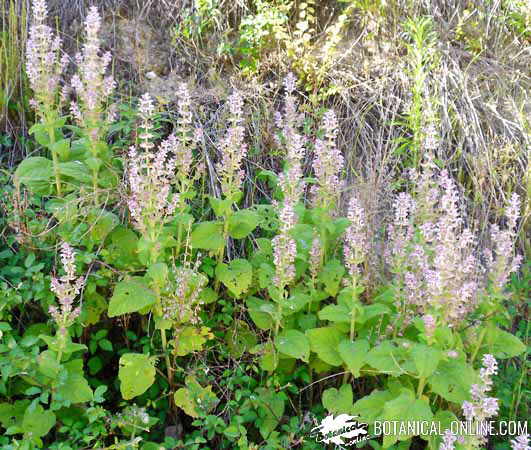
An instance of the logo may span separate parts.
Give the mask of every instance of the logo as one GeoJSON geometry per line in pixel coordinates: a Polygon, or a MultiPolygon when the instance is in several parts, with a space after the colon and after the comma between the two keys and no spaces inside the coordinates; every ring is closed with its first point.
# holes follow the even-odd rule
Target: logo
{"type": "Polygon", "coordinates": [[[360,423],[355,420],[358,416],[352,416],[345,414],[341,414],[336,417],[329,415],[322,420],[321,424],[311,430],[310,437],[314,438],[318,442],[322,442],[326,444],[331,444],[347,446],[351,446],[357,443],[368,439],[368,425],[364,423],[360,423]]]}

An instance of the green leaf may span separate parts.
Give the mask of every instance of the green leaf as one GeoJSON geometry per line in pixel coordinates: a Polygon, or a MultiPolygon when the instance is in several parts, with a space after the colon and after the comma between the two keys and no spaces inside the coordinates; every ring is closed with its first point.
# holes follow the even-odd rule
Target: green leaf
{"type": "MultiPolygon", "coordinates": [[[[427,401],[422,399],[416,399],[413,391],[407,389],[403,389],[401,394],[395,399],[386,402],[383,410],[382,417],[382,421],[400,421],[404,422],[411,421],[424,421],[428,422],[432,420],[433,414],[427,401]]],[[[386,448],[398,441],[404,441],[411,438],[414,434],[399,434],[385,435],[383,441],[383,447],[386,448]]]]}
{"type": "Polygon", "coordinates": [[[470,392],[471,385],[477,382],[477,375],[472,367],[462,360],[453,359],[441,362],[434,373],[427,380],[432,392],[433,392],[444,398],[445,400],[459,404],[470,398],[470,392]]]}
{"type": "Polygon", "coordinates": [[[223,248],[225,244],[225,240],[223,234],[223,224],[219,222],[202,222],[195,225],[191,235],[191,244],[193,248],[216,250],[223,248]]]}
{"type": "Polygon", "coordinates": [[[302,361],[309,362],[310,347],[310,343],[307,336],[299,331],[295,330],[288,330],[279,334],[275,339],[275,345],[279,352],[297,359],[301,359],[302,361]]]}
{"type": "Polygon", "coordinates": [[[127,353],[121,356],[119,363],[119,370],[118,377],[121,383],[120,390],[124,399],[129,400],[144,393],[154,382],[156,373],[155,366],[155,359],[148,355],[135,353],[127,353]]]}
{"type": "Polygon", "coordinates": [[[91,234],[91,238],[98,243],[103,242],[108,235],[119,225],[119,218],[113,213],[109,211],[102,209],[93,209],[88,216],[87,219],[91,224],[90,232],[91,234]]]}
{"type": "Polygon", "coordinates": [[[355,402],[352,408],[352,414],[359,415],[363,422],[370,424],[377,420],[379,420],[383,411],[385,404],[389,401],[394,398],[393,394],[388,391],[379,391],[375,390],[370,395],[366,396],[355,402]]]}
{"type": "Polygon", "coordinates": [[[212,208],[216,217],[223,217],[227,216],[230,212],[232,207],[232,203],[230,199],[220,199],[215,197],[209,196],[209,201],[212,208]]]}
{"type": "Polygon", "coordinates": [[[16,400],[13,404],[7,403],[0,403],[0,423],[4,428],[8,429],[12,427],[20,428],[21,427],[24,414],[30,402],[29,398],[23,400],[16,400]]]}
{"type": "Polygon", "coordinates": [[[174,346],[174,353],[178,356],[185,356],[196,351],[202,350],[203,346],[209,339],[214,338],[209,328],[205,327],[198,328],[194,326],[185,326],[176,333],[174,346]]]}
{"type": "Polygon", "coordinates": [[[41,405],[37,405],[34,407],[28,407],[24,414],[21,428],[24,433],[31,434],[32,437],[40,438],[48,434],[56,422],[56,416],[51,410],[45,410],[41,405]]]}
{"type": "Polygon", "coordinates": [[[58,165],[60,172],[62,176],[67,176],[83,183],[89,183],[93,180],[87,166],[83,162],[79,161],[71,161],[69,162],[59,163],[58,165]]]}
{"type": "Polygon", "coordinates": [[[240,298],[242,294],[246,292],[251,285],[252,281],[252,266],[246,259],[234,259],[228,264],[220,263],[216,268],[216,278],[222,282],[236,298],[240,298]]]}
{"type": "Polygon", "coordinates": [[[338,350],[339,343],[343,340],[344,336],[338,329],[331,327],[322,327],[308,330],[305,332],[310,341],[311,350],[316,353],[321,360],[333,366],[340,366],[343,362],[338,350]]]}
{"type": "Polygon", "coordinates": [[[258,396],[254,402],[258,417],[256,423],[261,435],[265,440],[272,433],[280,422],[284,415],[285,403],[284,397],[280,394],[272,390],[265,388],[259,388],[255,391],[258,396]]]}
{"type": "Polygon", "coordinates": [[[436,369],[442,357],[442,352],[435,348],[422,344],[418,343],[413,346],[411,352],[411,356],[414,361],[417,373],[419,377],[425,378],[431,375],[436,369]]]}
{"type": "Polygon", "coordinates": [[[350,317],[351,311],[344,305],[328,305],[321,309],[318,313],[319,319],[337,323],[350,323],[351,318],[350,317]]]}
{"type": "Polygon", "coordinates": [[[408,350],[402,346],[392,341],[384,341],[378,346],[369,351],[366,358],[366,362],[371,366],[381,372],[394,376],[399,376],[407,372],[407,367],[411,362],[408,350]]]}
{"type": "Polygon", "coordinates": [[[323,268],[319,275],[319,279],[325,286],[325,290],[330,296],[335,297],[339,291],[341,285],[341,281],[345,272],[345,269],[343,265],[340,261],[334,259],[328,262],[323,268]]]}
{"type": "Polygon", "coordinates": [[[146,272],[146,277],[150,279],[152,283],[153,283],[161,289],[167,284],[168,277],[169,271],[168,266],[162,262],[158,262],[160,263],[155,263],[149,266],[146,272]]]}
{"type": "Polygon", "coordinates": [[[267,330],[272,328],[274,323],[273,317],[275,313],[275,306],[270,302],[265,301],[260,299],[256,297],[250,297],[246,298],[246,303],[248,310],[249,315],[258,328],[263,330],[267,330]]]}
{"type": "Polygon", "coordinates": [[[67,139],[62,139],[54,143],[49,147],[52,152],[56,153],[59,157],[59,159],[63,161],[68,159],[70,152],[70,141],[67,139]]]}
{"type": "Polygon", "coordinates": [[[505,359],[514,357],[520,355],[525,351],[526,347],[519,338],[512,334],[495,327],[489,327],[486,334],[481,348],[480,349],[481,353],[490,353],[495,357],[499,359],[505,359]]]}
{"type": "Polygon", "coordinates": [[[17,168],[14,175],[15,181],[24,185],[32,192],[43,195],[49,195],[52,189],[53,183],[52,179],[54,178],[53,165],[52,161],[46,158],[37,156],[27,158],[22,161],[17,168]]]}
{"type": "Polygon", "coordinates": [[[50,378],[55,378],[59,373],[61,369],[61,365],[57,360],[57,354],[50,350],[44,350],[37,358],[38,367],[40,372],[50,378]]]}
{"type": "Polygon", "coordinates": [[[369,342],[363,339],[360,339],[353,342],[347,339],[340,342],[338,349],[340,355],[347,368],[351,371],[354,377],[359,377],[361,368],[365,363],[367,354],[369,350],[369,342]]]}
{"type": "Polygon", "coordinates": [[[204,416],[218,404],[218,398],[212,391],[212,386],[208,385],[205,389],[198,383],[194,377],[189,376],[185,380],[186,387],[178,389],[174,394],[174,400],[176,405],[182,409],[188,415],[195,418],[204,416]]]}
{"type": "Polygon", "coordinates": [[[353,397],[352,386],[349,384],[343,384],[339,390],[335,388],[330,388],[325,390],[322,395],[322,403],[329,413],[336,415],[343,414],[349,414],[353,406],[353,397]]]}
{"type": "Polygon", "coordinates": [[[83,375],[83,359],[76,359],[65,364],[65,368],[67,369],[67,377],[63,384],[57,388],[56,393],[64,399],[72,403],[81,403],[91,401],[93,398],[93,393],[87,381],[83,375]]]}
{"type": "Polygon", "coordinates": [[[116,285],[113,294],[109,303],[108,314],[109,317],[115,317],[124,314],[135,312],[154,304],[156,301],[156,294],[147,287],[141,278],[132,278],[132,279],[120,282],[116,285]]]}
{"type": "Polygon", "coordinates": [[[228,224],[228,230],[230,236],[236,239],[242,239],[246,237],[256,228],[260,221],[260,216],[255,212],[247,209],[245,210],[241,210],[236,212],[229,217],[228,224]]]}

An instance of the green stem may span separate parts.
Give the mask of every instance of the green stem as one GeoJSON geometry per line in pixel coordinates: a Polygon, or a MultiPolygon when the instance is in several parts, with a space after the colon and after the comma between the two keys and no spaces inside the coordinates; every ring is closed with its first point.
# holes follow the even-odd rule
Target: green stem
{"type": "Polygon", "coordinates": [[[167,350],[167,345],[166,332],[165,328],[160,330],[161,334],[161,337],[163,349],[165,357],[167,374],[168,378],[168,381],[170,385],[170,389],[172,389],[173,382],[172,381],[172,372],[171,363],[167,350]]]}
{"type": "Polygon", "coordinates": [[[487,329],[486,325],[482,330],[478,339],[478,342],[476,347],[472,355],[471,354],[470,364],[473,364],[474,361],[480,348],[486,334],[487,329]]]}
{"type": "Polygon", "coordinates": [[[417,391],[417,398],[420,399],[420,396],[421,398],[425,385],[426,381],[426,377],[422,377],[419,379],[419,383],[417,391]]]}
{"type": "Polygon", "coordinates": [[[57,154],[52,148],[55,143],[55,133],[53,127],[49,127],[48,132],[50,143],[49,147],[52,155],[53,167],[54,171],[57,194],[60,198],[62,196],[61,189],[60,173],[59,166],[59,162],[57,154]]]}

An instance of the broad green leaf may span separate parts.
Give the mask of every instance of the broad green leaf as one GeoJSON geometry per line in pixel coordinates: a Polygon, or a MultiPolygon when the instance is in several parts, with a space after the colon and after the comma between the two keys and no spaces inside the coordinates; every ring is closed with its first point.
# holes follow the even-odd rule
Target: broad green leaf
{"type": "Polygon", "coordinates": [[[258,418],[255,423],[259,430],[262,437],[266,439],[277,426],[284,415],[285,403],[284,397],[280,394],[272,390],[265,388],[259,388],[255,391],[256,393],[254,402],[258,416],[258,418]]]}
{"type": "Polygon", "coordinates": [[[198,328],[194,326],[185,326],[176,333],[174,347],[174,353],[178,356],[184,356],[194,352],[202,350],[203,346],[208,340],[213,338],[213,335],[208,327],[204,327],[198,328]]]}
{"type": "Polygon", "coordinates": [[[328,305],[321,309],[318,313],[319,319],[337,323],[350,323],[351,318],[350,317],[351,312],[346,306],[342,305],[333,305],[328,305]]]}
{"type": "Polygon", "coordinates": [[[337,295],[341,286],[341,281],[345,272],[344,265],[339,261],[334,259],[328,262],[323,268],[319,275],[319,279],[325,286],[325,290],[329,295],[333,297],[337,295]]]}
{"type": "Polygon", "coordinates": [[[275,339],[275,345],[278,350],[279,351],[284,354],[303,361],[308,362],[309,360],[310,348],[310,344],[307,336],[299,331],[295,330],[286,330],[278,335],[275,339]]]}
{"type": "Polygon", "coordinates": [[[418,376],[425,378],[431,375],[436,369],[442,357],[442,352],[436,348],[418,343],[413,346],[411,352],[411,356],[414,361],[418,376]]]}
{"type": "MultiPolygon", "coordinates": [[[[416,399],[413,391],[407,389],[403,389],[401,394],[396,398],[385,403],[382,415],[382,420],[387,421],[396,421],[409,422],[418,421],[432,421],[433,414],[427,400],[421,399],[416,399]]],[[[409,439],[414,435],[408,434],[406,429],[406,434],[386,435],[383,440],[383,447],[387,448],[399,440],[404,441],[409,439]]]]}
{"type": "Polygon", "coordinates": [[[262,344],[259,344],[249,351],[252,354],[256,354],[260,355],[260,359],[259,364],[260,368],[265,371],[272,372],[277,368],[279,361],[279,357],[278,353],[275,349],[274,345],[272,341],[269,341],[262,344]]]}
{"type": "Polygon", "coordinates": [[[109,303],[108,314],[109,317],[115,317],[124,314],[135,312],[154,304],[156,301],[156,294],[147,287],[141,278],[132,278],[132,279],[120,282],[116,285],[113,294],[109,303]]]}
{"type": "Polygon", "coordinates": [[[22,400],[18,400],[13,403],[0,403],[0,423],[3,427],[7,429],[13,427],[20,428],[23,420],[24,414],[26,410],[30,403],[30,399],[26,399],[22,400]]]}
{"type": "Polygon", "coordinates": [[[61,369],[61,365],[57,360],[57,354],[51,350],[44,350],[37,358],[38,367],[40,372],[50,378],[55,378],[59,373],[61,369]]]}
{"type": "Polygon", "coordinates": [[[263,330],[267,330],[272,328],[274,323],[273,317],[275,313],[275,305],[270,302],[262,300],[256,297],[249,297],[246,299],[246,303],[248,310],[249,315],[258,328],[263,330]]]}
{"type": "Polygon", "coordinates": [[[121,383],[120,390],[124,399],[129,400],[144,393],[153,383],[155,379],[155,359],[148,355],[135,353],[126,353],[121,356],[119,363],[119,370],[118,377],[121,383]]]}
{"type": "Polygon", "coordinates": [[[46,410],[40,405],[36,405],[34,408],[28,407],[24,414],[21,428],[24,433],[31,434],[32,437],[42,437],[48,434],[48,433],[56,423],[56,416],[52,411],[46,410]]]}
{"type": "Polygon", "coordinates": [[[93,398],[93,393],[88,383],[83,374],[83,359],[77,359],[67,362],[65,365],[68,374],[66,380],[57,388],[56,393],[65,400],[66,400],[72,403],[81,403],[91,401],[93,398]]]}
{"type": "Polygon", "coordinates": [[[225,240],[223,234],[223,225],[219,222],[201,222],[194,226],[191,236],[191,244],[193,248],[216,250],[223,248],[225,244],[225,240]]]}
{"type": "Polygon", "coordinates": [[[209,196],[209,201],[212,208],[216,217],[223,217],[227,216],[230,212],[232,207],[232,202],[228,199],[220,199],[215,197],[209,196]]]}
{"type": "Polygon", "coordinates": [[[366,396],[355,402],[352,408],[352,414],[359,415],[363,422],[370,424],[377,420],[380,420],[385,404],[394,398],[394,395],[388,391],[379,391],[375,390],[370,395],[366,396]]]}
{"type": "Polygon", "coordinates": [[[138,242],[138,238],[133,231],[122,226],[118,226],[109,236],[111,242],[107,247],[106,261],[120,269],[129,269],[133,266],[138,265],[137,250],[138,242]]]}
{"type": "Polygon", "coordinates": [[[472,384],[477,383],[477,375],[472,367],[462,360],[453,359],[448,361],[444,361],[440,363],[435,371],[428,379],[428,383],[431,390],[448,401],[460,404],[464,401],[470,399],[470,389],[472,384]]]}
{"type": "Polygon", "coordinates": [[[257,226],[260,220],[260,218],[258,214],[252,211],[247,209],[248,210],[241,210],[236,212],[229,217],[228,224],[228,230],[230,236],[236,239],[242,239],[248,236],[257,226]]]}
{"type": "Polygon", "coordinates": [[[206,287],[201,290],[199,297],[203,303],[204,304],[210,304],[215,302],[218,300],[218,296],[217,292],[213,289],[209,287],[206,287]]]}
{"type": "Polygon", "coordinates": [[[308,330],[305,332],[310,341],[311,350],[316,353],[321,360],[333,366],[339,366],[343,362],[338,350],[339,343],[343,340],[344,336],[340,331],[333,327],[322,327],[308,330]]]}
{"type": "Polygon", "coordinates": [[[338,350],[341,357],[346,366],[352,373],[355,377],[359,377],[361,367],[365,364],[368,351],[369,351],[369,342],[363,339],[360,339],[353,342],[347,339],[341,341],[338,347],[338,350]]]}
{"type": "Polygon", "coordinates": [[[36,156],[27,158],[22,161],[17,168],[14,175],[16,182],[19,182],[24,185],[32,192],[43,195],[50,195],[53,185],[54,174],[52,161],[43,157],[36,156]]]}
{"type": "Polygon", "coordinates": [[[174,394],[174,398],[175,404],[183,410],[189,416],[196,418],[204,416],[215,407],[218,402],[218,398],[212,391],[212,386],[208,385],[205,389],[198,383],[194,377],[190,376],[186,378],[185,383],[186,387],[178,389],[174,394]]]}
{"type": "Polygon", "coordinates": [[[64,161],[68,159],[70,152],[70,141],[67,139],[62,139],[58,141],[49,146],[50,150],[58,155],[60,160],[64,161]]]}
{"type": "Polygon", "coordinates": [[[349,384],[343,384],[339,389],[331,388],[325,390],[322,395],[322,403],[329,413],[336,415],[345,414],[349,414],[353,406],[353,397],[352,386],[349,384]]]}
{"type": "Polygon", "coordinates": [[[519,355],[525,351],[526,347],[519,338],[512,334],[495,327],[489,327],[486,333],[482,345],[480,349],[481,353],[489,353],[499,359],[505,359],[514,357],[519,355]]]}
{"type": "Polygon", "coordinates": [[[381,372],[394,376],[398,376],[407,373],[407,368],[411,361],[408,349],[391,341],[385,341],[376,347],[370,350],[366,357],[366,362],[371,366],[381,372]]]}
{"type": "Polygon", "coordinates": [[[102,209],[93,209],[90,213],[87,219],[91,224],[90,230],[91,238],[99,244],[104,241],[107,236],[119,225],[119,218],[113,213],[109,211],[102,209]]]}
{"type": "Polygon", "coordinates": [[[246,259],[234,259],[228,264],[220,263],[216,268],[216,278],[222,282],[236,298],[240,298],[242,294],[248,290],[252,282],[252,266],[246,259]]]}
{"type": "Polygon", "coordinates": [[[62,176],[67,176],[83,183],[92,183],[92,177],[90,172],[87,166],[83,162],[79,161],[71,161],[69,162],[59,163],[58,167],[62,176]]]}
{"type": "Polygon", "coordinates": [[[167,284],[168,277],[169,271],[168,266],[162,262],[158,262],[160,263],[155,263],[149,266],[146,272],[146,277],[150,279],[152,283],[153,283],[161,289],[167,284]]]}

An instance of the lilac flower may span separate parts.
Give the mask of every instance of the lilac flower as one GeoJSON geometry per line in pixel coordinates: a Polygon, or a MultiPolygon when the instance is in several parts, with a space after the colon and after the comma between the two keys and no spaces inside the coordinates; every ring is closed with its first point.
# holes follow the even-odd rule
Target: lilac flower
{"type": "Polygon", "coordinates": [[[531,446],[529,446],[529,437],[527,434],[523,434],[512,440],[510,441],[512,450],[531,450],[531,446]]]}
{"type": "Polygon", "coordinates": [[[105,110],[106,103],[115,88],[115,82],[112,75],[105,75],[112,58],[109,52],[101,54],[100,48],[101,44],[99,36],[101,25],[101,18],[96,7],[92,5],[85,20],[85,42],[81,53],[76,55],[76,60],[78,67],[78,73],[72,77],[71,84],[78,98],[75,108],[78,113],[74,115],[80,124],[84,126],[89,136],[94,140],[101,138],[108,115],[105,110]]]}
{"type": "Polygon", "coordinates": [[[497,374],[497,363],[494,357],[489,354],[485,354],[482,361],[484,366],[480,369],[480,375],[481,383],[472,385],[471,390],[472,402],[465,401],[462,406],[463,414],[468,421],[475,420],[479,422],[491,417],[497,415],[499,407],[498,399],[487,396],[487,392],[491,391],[492,385],[491,376],[497,374]]]}
{"type": "Polygon", "coordinates": [[[50,306],[49,311],[55,321],[62,331],[69,327],[80,313],[80,307],[74,308],[73,305],[75,297],[79,294],[84,285],[84,278],[75,276],[74,251],[68,243],[64,242],[61,246],[61,260],[65,274],[59,279],[53,276],[51,278],[51,289],[58,299],[59,305],[59,309],[55,306],[50,306]]]}
{"type": "Polygon", "coordinates": [[[433,337],[436,327],[436,322],[435,318],[431,315],[427,314],[422,317],[423,323],[424,321],[425,333],[428,338],[429,338],[433,337]]]}
{"type": "Polygon", "coordinates": [[[40,115],[42,115],[56,104],[57,98],[60,88],[60,82],[62,74],[67,63],[67,55],[61,56],[61,42],[60,38],[54,35],[52,29],[46,24],[47,18],[47,6],[45,0],[33,0],[33,16],[30,27],[28,39],[26,47],[26,70],[30,86],[34,93],[34,98],[31,103],[40,115]]]}
{"type": "Polygon", "coordinates": [[[164,293],[161,298],[162,313],[165,319],[181,323],[188,322],[195,323],[199,320],[198,311],[201,304],[199,296],[204,287],[208,281],[206,277],[188,265],[184,265],[175,269],[174,276],[174,281],[171,292],[164,293]]]}
{"type": "Polygon", "coordinates": [[[230,125],[225,136],[220,143],[222,159],[216,166],[221,179],[222,190],[227,198],[233,197],[241,188],[244,176],[244,172],[241,167],[243,159],[247,152],[247,147],[244,141],[244,135],[245,129],[241,124],[243,121],[243,98],[236,92],[230,96],[228,101],[230,112],[230,125]]]}
{"type": "Polygon", "coordinates": [[[345,260],[345,264],[351,277],[357,277],[359,274],[359,265],[364,262],[368,249],[365,212],[358,199],[354,195],[350,200],[347,214],[350,224],[345,233],[343,251],[345,260]]]}
{"type": "Polygon", "coordinates": [[[180,195],[171,193],[171,186],[175,172],[176,154],[180,144],[175,135],[171,135],[160,144],[156,152],[150,151],[154,146],[151,140],[153,136],[151,127],[154,105],[149,95],[145,94],[141,99],[140,112],[144,127],[140,136],[141,153],[133,145],[129,151],[128,171],[127,172],[130,190],[128,204],[135,226],[141,233],[149,235],[151,240],[155,241],[161,231],[163,225],[171,219],[180,201],[180,195]]]}
{"type": "Polygon", "coordinates": [[[338,129],[337,119],[334,112],[331,110],[324,114],[323,122],[323,126],[325,133],[325,140],[317,139],[315,145],[314,154],[313,167],[318,183],[317,185],[312,187],[311,191],[314,197],[314,202],[315,206],[328,209],[332,209],[337,202],[342,186],[339,176],[340,171],[343,169],[344,159],[335,142],[338,129]]]}
{"type": "Polygon", "coordinates": [[[386,260],[392,267],[397,268],[403,265],[407,255],[406,251],[413,235],[413,226],[411,218],[415,209],[415,203],[411,195],[404,193],[400,193],[397,197],[393,205],[394,211],[394,219],[392,223],[389,227],[388,240],[391,244],[386,250],[386,260]]]}
{"type": "Polygon", "coordinates": [[[444,433],[443,437],[439,450],[454,450],[455,448],[455,443],[458,439],[456,435],[452,433],[448,428],[444,433]]]}
{"type": "Polygon", "coordinates": [[[494,253],[490,250],[486,250],[484,254],[486,260],[487,270],[491,281],[495,290],[501,290],[505,285],[510,274],[517,271],[522,261],[522,255],[513,256],[514,250],[514,246],[517,236],[517,222],[519,217],[520,203],[520,197],[515,193],[513,193],[506,208],[505,215],[507,219],[507,228],[503,231],[496,225],[491,225],[491,239],[494,249],[494,253]]]}
{"type": "Polygon", "coordinates": [[[323,251],[320,239],[317,237],[315,237],[312,242],[312,245],[309,254],[310,271],[312,279],[316,279],[320,270],[322,262],[323,251]]]}
{"type": "Polygon", "coordinates": [[[277,287],[282,288],[286,285],[290,284],[295,278],[295,268],[294,263],[297,253],[296,242],[286,233],[281,233],[273,238],[272,242],[273,252],[273,261],[275,265],[276,273],[274,281],[277,287]]]}

